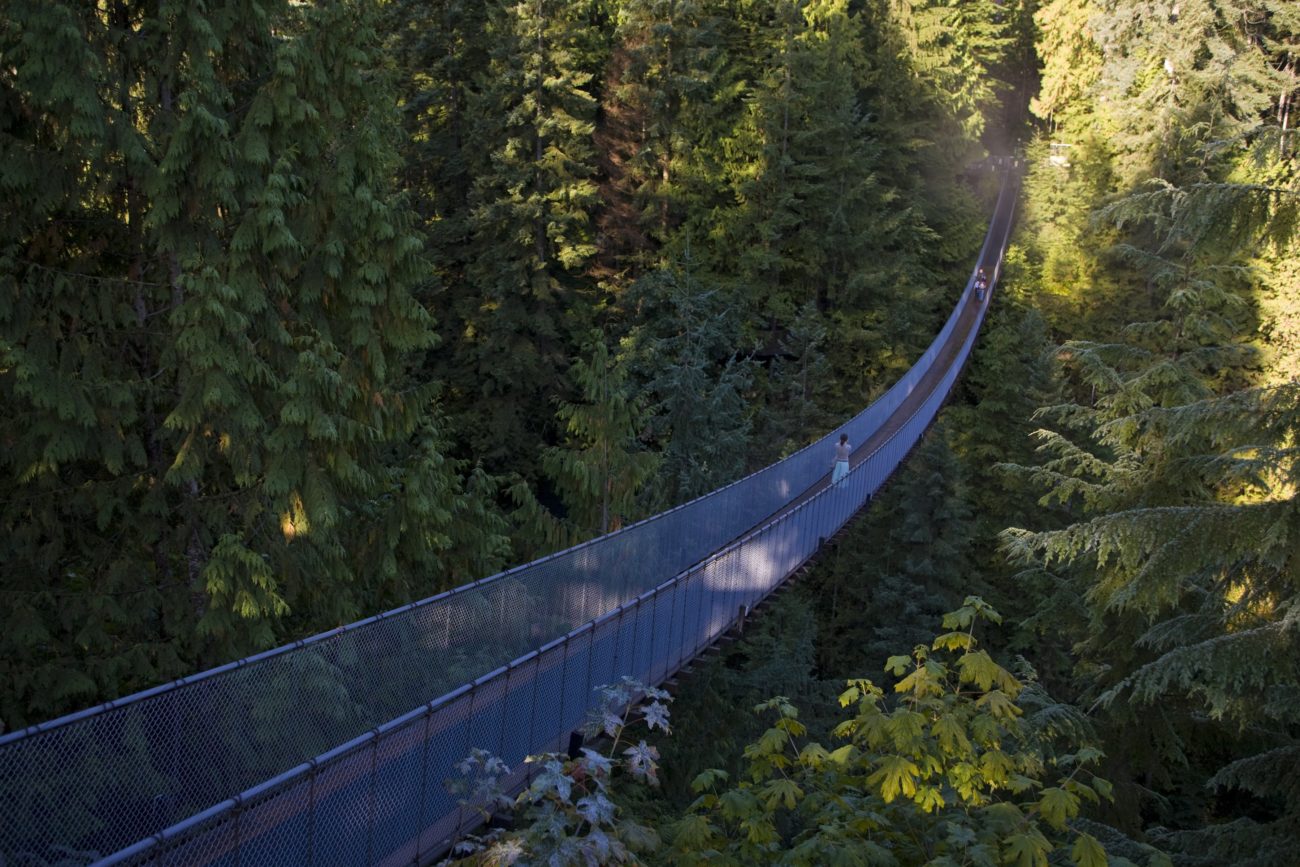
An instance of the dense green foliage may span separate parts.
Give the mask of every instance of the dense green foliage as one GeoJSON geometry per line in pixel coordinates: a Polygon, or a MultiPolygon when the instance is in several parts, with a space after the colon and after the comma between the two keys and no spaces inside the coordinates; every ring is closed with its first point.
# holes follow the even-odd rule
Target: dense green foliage
{"type": "Polygon", "coordinates": [[[1293,131],[1300,10],[1287,3],[1188,2],[1153,17],[1144,3],[1047,3],[1038,17],[1057,42],[1044,43],[1046,66],[1040,111],[1055,121],[1055,136],[1072,144],[1066,166],[1037,160],[1028,184],[1024,291],[1036,296],[1063,344],[1058,357],[1063,395],[1038,413],[1040,456],[1018,469],[1056,517],[1018,516],[1003,541],[1033,592],[1039,630],[1055,634],[1052,653],[1068,652],[1072,666],[1057,673],[1082,702],[1096,704],[1120,798],[1114,821],[1129,833],[1143,833],[1186,863],[1281,864],[1292,858],[1300,805],[1291,786],[1300,721],[1294,608],[1297,598],[1296,431],[1300,412],[1293,330],[1300,182],[1293,131]],[[1067,73],[1066,56],[1086,64],[1067,73]]]}
{"type": "Polygon", "coordinates": [[[17,727],[418,598],[699,495],[805,443],[883,389],[933,335],[978,238],[979,193],[954,182],[978,151],[970,108],[1013,90],[995,77],[954,101],[945,84],[966,77],[964,47],[977,46],[981,69],[1007,64],[1013,21],[982,1],[952,16],[943,4],[789,0],[559,0],[191,4],[111,2],[6,5],[0,35],[0,171],[9,208],[0,239],[0,528],[2,723],[17,727]]]}
{"type": "MultiPolygon", "coordinates": [[[[810,738],[796,708],[782,696],[754,708],[777,718],[744,752],[745,770],[731,786],[724,771],[705,771],[692,786],[702,794],[675,828],[670,861],[683,864],[921,864],[942,865],[1008,863],[1031,867],[1068,855],[1070,863],[1090,867],[1108,864],[1105,851],[1093,836],[1071,828],[1084,802],[1109,798],[1111,785],[1091,772],[1103,755],[1091,746],[1066,752],[1052,744],[1058,732],[1052,704],[1027,715],[1019,702],[1032,692],[977,645],[975,621],[1001,618],[978,597],[968,597],[960,608],[943,616],[945,632],[907,654],[889,657],[884,669],[895,677],[896,702],[869,679],[852,679],[838,701],[849,712],[831,731],[840,747],[830,750],[810,738]]],[[[1041,704],[1041,693],[1029,705],[1041,704]]]]}
{"type": "MultiPolygon", "coordinates": [[[[1281,2],[1196,2],[1167,5],[1110,0],[1045,2],[1035,15],[1043,83],[1034,104],[1045,135],[1030,146],[1021,232],[1009,257],[1001,294],[952,408],[865,520],[828,548],[813,575],[816,649],[805,661],[804,693],[834,674],[847,673],[892,642],[916,641],[928,616],[967,592],[980,592],[1014,617],[989,640],[1032,661],[1049,692],[1083,708],[1105,754],[1101,772],[1115,783],[1113,801],[1093,805],[1080,825],[1104,844],[1113,863],[1146,861],[1154,844],[1179,865],[1290,865],[1300,824],[1295,765],[1300,727],[1297,631],[1297,427],[1300,423],[1297,342],[1300,180],[1295,133],[1300,8],[1281,2]]],[[[831,826],[819,820],[776,824],[784,858],[831,826]]],[[[683,695],[678,722],[718,702],[683,695]]],[[[740,752],[718,744],[722,763],[735,775],[740,752]]]]}
{"type": "Polygon", "coordinates": [[[888,691],[865,678],[816,683],[800,660],[809,660],[818,632],[805,600],[797,592],[776,603],[748,637],[699,672],[708,685],[689,684],[679,698],[691,709],[677,719],[678,736],[668,739],[662,691],[648,690],[639,713],[625,688],[594,721],[612,741],[573,760],[548,755],[532,760],[546,767],[534,783],[514,801],[500,797],[493,784],[504,772],[499,763],[477,752],[464,763],[466,803],[486,812],[499,805],[517,813],[514,829],[498,828],[468,842],[466,864],[581,863],[588,852],[596,863],[852,865],[1040,865],[1064,863],[1093,867],[1110,863],[1168,865],[1168,859],[1150,846],[1129,845],[1135,861],[1105,850],[1080,812],[1111,798],[1112,785],[1095,773],[1103,754],[1091,742],[1091,730],[1081,713],[1051,700],[1027,666],[1016,676],[981,648],[976,633],[1001,616],[976,596],[941,617],[944,633],[886,661],[888,691]],[[732,735],[723,750],[738,755],[730,770],[705,767],[699,747],[680,743],[691,725],[724,721],[732,735]],[[609,784],[616,770],[664,788],[668,801],[687,804],[680,816],[647,809],[646,788],[609,784]],[[808,718],[786,696],[760,701],[749,713],[743,704],[756,686],[793,686],[814,705],[808,718]],[[640,715],[664,733],[620,752],[618,748],[629,719],[640,715]],[[688,795],[672,780],[692,774],[688,795]],[[642,821],[648,814],[660,825],[658,834],[642,821]],[[702,717],[697,708],[710,701],[718,702],[702,717]]]}
{"type": "Polygon", "coordinates": [[[0,476],[0,560],[4,567],[0,644],[4,721],[17,726],[272,645],[288,632],[339,624],[502,563],[504,524],[452,460],[430,385],[409,378],[407,358],[435,342],[424,292],[423,243],[394,187],[396,115],[372,10],[365,4],[226,3],[210,12],[186,4],[54,3],[8,5],[0,37],[4,63],[0,156],[8,210],[0,233],[0,476]]]}
{"type": "Polygon", "coordinates": [[[557,416],[566,424],[566,442],[542,453],[543,469],[554,481],[581,535],[602,534],[616,528],[634,512],[638,491],[655,472],[655,455],[640,448],[638,433],[644,422],[645,410],[639,397],[630,390],[626,368],[613,361],[605,344],[597,338],[590,362],[578,358],[570,372],[582,389],[583,403],[561,405],[557,416]]]}
{"type": "MultiPolygon", "coordinates": [[[[868,516],[826,548],[809,588],[699,674],[678,705],[679,736],[664,742],[663,797],[626,796],[677,862],[1287,864],[1300,833],[1300,4],[1288,0],[335,0],[6,3],[0,13],[0,723],[12,729],[403,603],[680,503],[809,442],[886,387],[930,341],[980,240],[988,184],[977,163],[1032,127],[1019,238],[1010,253],[996,307],[944,418],[868,516]],[[931,644],[934,619],[977,593],[1009,616],[983,640],[991,657],[954,631],[931,644]],[[890,652],[905,701],[861,681],[842,720],[830,700],[890,652]],[[1099,765],[1113,799],[1073,767],[1099,765]]],[[[607,823],[621,858],[653,846],[638,825],[625,840],[601,803],[598,823],[534,790],[535,803],[568,831],[528,844],[561,847],[607,823]]],[[[598,771],[558,759],[556,779],[598,771]]]]}

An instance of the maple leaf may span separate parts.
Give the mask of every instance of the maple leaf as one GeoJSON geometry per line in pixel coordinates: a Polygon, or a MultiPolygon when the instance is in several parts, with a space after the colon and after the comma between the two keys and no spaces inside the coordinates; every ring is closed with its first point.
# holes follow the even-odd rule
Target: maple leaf
{"type": "Polygon", "coordinates": [[[1078,867],[1106,867],[1108,860],[1104,849],[1096,839],[1087,834],[1080,834],[1076,839],[1070,853],[1071,861],[1078,867]]]}
{"type": "Polygon", "coordinates": [[[911,797],[916,792],[916,778],[921,771],[914,762],[902,756],[886,756],[881,760],[879,769],[867,778],[867,784],[878,787],[884,802],[889,803],[901,794],[911,797]]]}
{"type": "Polygon", "coordinates": [[[667,733],[671,732],[668,722],[669,713],[666,706],[662,704],[658,701],[654,701],[643,709],[644,718],[648,728],[651,730],[658,728],[667,733]]]}
{"type": "Polygon", "coordinates": [[[628,767],[633,776],[639,779],[643,779],[653,785],[657,784],[657,762],[659,755],[656,749],[642,740],[637,745],[627,748],[623,754],[628,758],[628,767]]]}

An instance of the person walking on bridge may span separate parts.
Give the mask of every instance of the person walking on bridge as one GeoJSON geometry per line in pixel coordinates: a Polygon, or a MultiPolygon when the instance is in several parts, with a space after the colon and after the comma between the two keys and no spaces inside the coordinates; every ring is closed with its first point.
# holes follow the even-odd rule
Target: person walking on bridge
{"type": "Polygon", "coordinates": [[[839,441],[835,448],[835,457],[832,476],[832,485],[839,486],[849,473],[849,462],[852,449],[848,441],[847,434],[841,434],[839,441]]]}

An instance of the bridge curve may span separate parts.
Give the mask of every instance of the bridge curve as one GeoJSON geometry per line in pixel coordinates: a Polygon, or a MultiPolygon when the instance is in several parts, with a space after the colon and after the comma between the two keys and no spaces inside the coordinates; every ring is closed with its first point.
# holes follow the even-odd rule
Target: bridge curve
{"type": "MultiPolygon", "coordinates": [[[[0,856],[47,855],[68,849],[105,853],[102,864],[228,864],[251,863],[410,864],[439,852],[476,820],[442,788],[471,747],[487,748],[518,769],[525,755],[562,748],[584,718],[595,687],[627,674],[649,684],[666,679],[725,632],[742,609],[752,608],[799,567],[870,499],[929,427],[968,358],[991,297],[975,298],[972,271],[964,292],[931,346],[884,396],[816,443],[738,482],[604,537],[431,598],[219,668],[0,737],[0,856]],[[843,430],[857,444],[849,478],[829,488],[829,446],[843,430]]],[[[1017,177],[1006,175],[978,262],[997,281],[1015,207],[1017,177]]]]}

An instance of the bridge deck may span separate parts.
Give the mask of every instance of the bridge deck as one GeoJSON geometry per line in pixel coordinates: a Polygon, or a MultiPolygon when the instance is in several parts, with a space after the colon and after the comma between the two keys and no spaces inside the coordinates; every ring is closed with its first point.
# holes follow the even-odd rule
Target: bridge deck
{"type": "MultiPolygon", "coordinates": [[[[982,311],[990,303],[994,287],[990,286],[982,303],[972,292],[964,305],[959,318],[948,340],[930,368],[901,405],[869,438],[854,447],[850,463],[854,469],[892,438],[922,405],[940,382],[960,351],[970,331],[978,325],[982,311]]],[[[831,471],[827,472],[803,493],[773,515],[769,520],[777,520],[805,503],[830,485],[831,471]]],[[[1000,263],[1001,250],[993,250],[991,256],[986,248],[976,266],[993,274],[1000,263]]],[[[990,228],[990,236],[1004,234],[1009,227],[1010,214],[999,211],[995,216],[990,228]]]]}
{"type": "MultiPolygon", "coordinates": [[[[0,855],[15,841],[63,845],[75,810],[93,811],[100,831],[82,838],[115,853],[104,864],[410,863],[435,855],[476,820],[475,811],[458,806],[442,785],[473,746],[490,750],[514,768],[513,783],[527,779],[524,756],[563,748],[569,732],[581,724],[595,687],[627,675],[647,683],[661,682],[726,632],[739,613],[769,595],[870,499],[929,426],[964,364],[988,301],[976,302],[969,285],[936,341],[890,392],[845,425],[861,433],[848,479],[828,495],[829,439],[707,497],[652,518],[658,533],[637,535],[631,529],[348,627],[0,739],[0,855]],[[505,653],[507,626],[567,620],[562,633],[501,665],[456,689],[430,687],[464,648],[452,631],[505,653]],[[385,691],[392,706],[358,734],[352,722],[330,750],[292,757],[297,733],[325,723],[333,706],[311,689],[324,680],[336,705],[385,691]],[[111,748],[123,753],[106,793],[68,771],[85,756],[102,765],[111,748]],[[17,780],[23,792],[41,779],[45,800],[5,801],[5,782],[17,780]],[[278,767],[236,787],[270,751],[268,744],[287,749],[278,767]],[[211,807],[171,825],[180,794],[211,807]],[[207,776],[210,789],[241,793],[218,804],[193,788],[207,776]],[[654,573],[653,584],[617,583],[620,573],[654,573]],[[222,780],[223,761],[245,774],[222,780]],[[408,701],[407,686],[423,697],[408,701]]],[[[1006,183],[978,261],[996,277],[1014,209],[1014,183],[1006,183]]]]}

